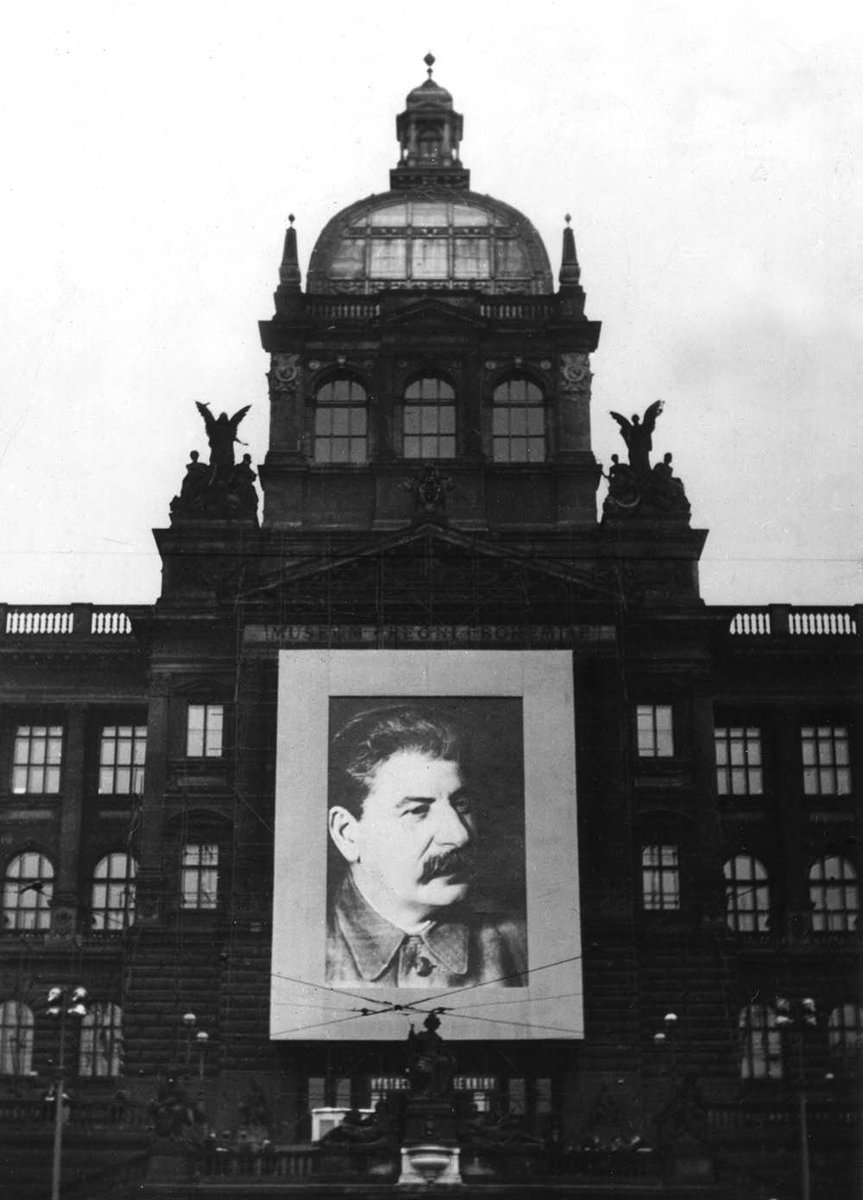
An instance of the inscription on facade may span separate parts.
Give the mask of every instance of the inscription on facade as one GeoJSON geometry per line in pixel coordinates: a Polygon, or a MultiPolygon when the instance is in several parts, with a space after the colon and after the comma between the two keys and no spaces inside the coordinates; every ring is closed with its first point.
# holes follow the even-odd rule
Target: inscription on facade
{"type": "Polygon", "coordinates": [[[481,645],[564,647],[579,644],[614,641],[614,627],[609,625],[459,625],[351,625],[274,624],[247,626],[244,632],[244,643],[262,643],[286,646],[309,645],[418,646],[475,647],[481,645]]]}

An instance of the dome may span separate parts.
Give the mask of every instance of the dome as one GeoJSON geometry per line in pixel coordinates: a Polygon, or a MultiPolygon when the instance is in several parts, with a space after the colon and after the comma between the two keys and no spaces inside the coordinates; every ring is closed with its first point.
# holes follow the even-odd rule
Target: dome
{"type": "Polygon", "coordinates": [[[377,194],[353,204],[331,219],[316,242],[310,261],[307,283],[309,293],[371,294],[384,290],[474,290],[490,294],[516,293],[549,294],[554,290],[549,260],[540,236],[529,220],[511,206],[489,196],[445,186],[427,186],[377,194]]]}
{"type": "Polygon", "coordinates": [[[449,92],[430,77],[410,92],[406,98],[406,108],[409,109],[421,107],[434,106],[442,108],[451,109],[453,105],[453,97],[449,92]]]}

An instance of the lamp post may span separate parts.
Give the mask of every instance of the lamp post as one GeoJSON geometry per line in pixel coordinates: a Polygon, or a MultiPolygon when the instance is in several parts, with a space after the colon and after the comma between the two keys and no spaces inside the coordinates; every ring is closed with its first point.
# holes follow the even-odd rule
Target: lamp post
{"type": "Polygon", "coordinates": [[[204,1082],[205,1054],[209,1038],[208,1032],[202,1030],[198,1030],[195,1039],[199,1051],[198,1074],[198,1107],[203,1113],[204,1105],[204,1082]]]}
{"type": "Polygon", "coordinates": [[[71,988],[53,987],[48,992],[48,1014],[59,1020],[59,1031],[60,1043],[57,1069],[52,1166],[51,1200],[59,1200],[60,1192],[62,1144],[66,1025],[68,1017],[83,1018],[87,1011],[87,990],[79,985],[71,988]]]}
{"type": "Polygon", "coordinates": [[[663,1046],[667,1041],[670,1045],[672,1086],[676,1075],[676,1050],[675,1039],[671,1036],[678,1020],[677,1014],[672,1011],[667,1011],[663,1018],[663,1028],[653,1035],[653,1040],[657,1047],[663,1046]]]}
{"type": "Polygon", "coordinates": [[[197,1018],[195,1012],[187,1012],[183,1014],[182,1020],[186,1033],[186,1043],[185,1064],[188,1069],[191,1063],[191,1053],[193,1037],[193,1032],[196,1026],[197,1018]]]}
{"type": "Polygon", "coordinates": [[[798,1105],[800,1144],[801,1200],[811,1200],[809,1141],[808,1124],[806,1080],[803,1051],[803,1036],[805,1029],[815,1027],[817,1023],[816,1005],[814,999],[806,997],[795,1004],[783,997],[776,997],[774,1004],[775,1018],[775,1026],[786,1034],[796,1030],[795,1036],[798,1079],[798,1105]]]}

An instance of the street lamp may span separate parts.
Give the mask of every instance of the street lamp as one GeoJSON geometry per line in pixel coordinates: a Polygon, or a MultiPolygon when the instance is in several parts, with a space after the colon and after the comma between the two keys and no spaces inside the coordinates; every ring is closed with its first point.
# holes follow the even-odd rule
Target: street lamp
{"type": "Polygon", "coordinates": [[[197,1020],[195,1012],[187,1012],[182,1016],[182,1021],[186,1031],[186,1046],[185,1063],[188,1068],[191,1062],[191,1052],[193,1035],[197,1020]]]}
{"type": "Polygon", "coordinates": [[[77,985],[70,988],[56,986],[49,989],[47,1013],[59,1021],[60,1025],[59,1032],[60,1042],[56,1081],[52,1175],[51,1200],[59,1200],[60,1192],[65,1061],[66,1024],[68,1017],[83,1018],[87,1012],[87,991],[83,986],[77,985]]]}
{"type": "Polygon", "coordinates": [[[672,1011],[667,1011],[663,1018],[663,1029],[662,1029],[653,1034],[653,1040],[657,1047],[661,1047],[664,1043],[670,1039],[671,1055],[671,1067],[672,1079],[676,1074],[676,1051],[675,1040],[671,1035],[678,1020],[677,1014],[672,1011]]]}
{"type": "Polygon", "coordinates": [[[203,1113],[204,1101],[204,1076],[205,1054],[209,1038],[208,1032],[199,1029],[196,1035],[195,1040],[199,1050],[198,1077],[198,1106],[203,1113]]]}
{"type": "Polygon", "coordinates": [[[795,1004],[787,998],[777,996],[774,1002],[775,1026],[783,1032],[789,1033],[796,1028],[797,1034],[795,1039],[796,1045],[798,1076],[798,1102],[800,1137],[801,1183],[801,1200],[810,1200],[810,1165],[806,1082],[803,1051],[803,1034],[805,1029],[817,1026],[817,1014],[815,1000],[809,997],[804,998],[795,1004]]]}

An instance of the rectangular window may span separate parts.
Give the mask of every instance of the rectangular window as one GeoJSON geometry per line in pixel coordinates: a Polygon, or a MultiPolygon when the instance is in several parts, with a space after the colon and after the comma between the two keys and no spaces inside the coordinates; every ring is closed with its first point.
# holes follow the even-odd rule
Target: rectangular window
{"type": "Polygon", "coordinates": [[[217,908],[219,848],[217,844],[190,843],[183,846],[182,873],[182,901],[184,909],[203,910],[211,910],[217,908]]]}
{"type": "Polygon", "coordinates": [[[17,727],[14,745],[12,790],[16,794],[59,794],[63,736],[63,727],[59,725],[22,725],[17,727]]]}
{"type": "Polygon", "coordinates": [[[101,737],[98,794],[139,795],[143,793],[147,732],[146,725],[113,725],[103,727],[101,737]]]}
{"type": "Polygon", "coordinates": [[[637,705],[637,748],[639,757],[671,757],[674,753],[672,709],[671,705],[637,705]]]}
{"type": "Polygon", "coordinates": [[[849,735],[847,726],[831,725],[812,725],[802,727],[801,734],[804,791],[805,795],[848,795],[851,788],[849,750],[849,735]]]}
{"type": "Polygon", "coordinates": [[[719,795],[761,795],[763,790],[761,732],[759,728],[751,726],[724,726],[715,728],[715,741],[717,789],[719,795]]]}
{"type": "Polygon", "coordinates": [[[196,758],[221,757],[223,750],[223,728],[224,706],[220,704],[190,704],[188,710],[186,756],[196,758]]]}
{"type": "Polygon", "coordinates": [[[647,845],[642,848],[642,895],[643,909],[651,911],[671,911],[680,909],[680,887],[678,846],[667,845],[647,845]]]}

